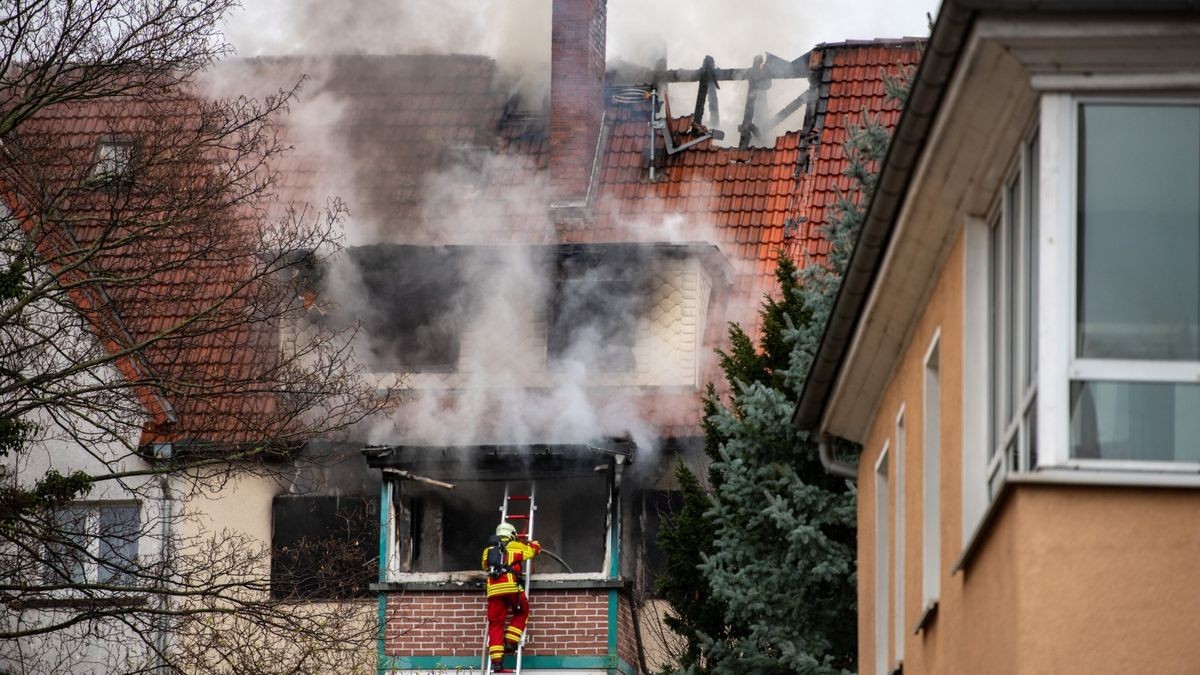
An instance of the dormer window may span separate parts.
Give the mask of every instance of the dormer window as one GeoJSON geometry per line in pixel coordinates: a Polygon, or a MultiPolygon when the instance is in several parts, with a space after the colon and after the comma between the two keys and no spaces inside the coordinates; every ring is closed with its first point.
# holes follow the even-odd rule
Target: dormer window
{"type": "Polygon", "coordinates": [[[458,362],[461,338],[470,307],[463,295],[464,257],[469,253],[454,247],[426,247],[391,245],[372,245],[347,250],[352,281],[324,279],[325,287],[341,287],[333,293],[330,314],[320,318],[339,326],[360,322],[361,357],[372,372],[383,373],[394,372],[453,371],[458,362]]]}
{"type": "Polygon", "coordinates": [[[547,340],[548,360],[552,365],[561,365],[568,361],[577,361],[594,370],[609,372],[627,372],[635,367],[634,351],[638,322],[645,304],[645,291],[642,281],[645,265],[641,257],[626,249],[631,255],[625,256],[609,252],[605,255],[583,252],[569,254],[560,261],[560,272],[551,304],[547,340]]]}
{"type": "Polygon", "coordinates": [[[126,180],[130,177],[134,143],[127,141],[106,140],[99,143],[96,148],[94,161],[89,176],[89,182],[101,184],[122,180],[126,180]]]}

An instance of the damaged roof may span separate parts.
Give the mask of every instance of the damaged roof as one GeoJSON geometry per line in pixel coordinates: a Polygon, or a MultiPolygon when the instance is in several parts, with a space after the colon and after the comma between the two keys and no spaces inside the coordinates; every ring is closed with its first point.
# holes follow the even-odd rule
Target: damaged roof
{"type": "MultiPolygon", "coordinates": [[[[668,157],[661,134],[655,138],[656,178],[648,178],[651,102],[615,97],[618,87],[606,90],[606,121],[590,220],[555,223],[548,216],[549,125],[541,111],[527,111],[500,85],[494,61],[480,56],[350,56],[315,59],[270,58],[231,62],[211,87],[254,85],[267,92],[304,72],[311,77],[283,127],[284,138],[296,148],[280,162],[275,209],[297,201],[323,206],[327,194],[346,199],[354,226],[374,231],[380,240],[412,244],[694,242],[716,242],[732,264],[734,305],[757,308],[757,298],[773,290],[775,263],[782,249],[798,260],[821,260],[829,248],[820,231],[838,191],[850,189],[842,146],[847,130],[865,111],[891,128],[899,115],[897,105],[885,101],[884,77],[918,63],[919,40],[821,44],[810,53],[811,86],[818,87],[817,104],[806,113],[803,128],[780,135],[770,148],[720,147],[710,140],[668,157]],[[487,220],[455,228],[456,217],[487,220]],[[487,209],[463,209],[466,203],[487,204],[487,209]]],[[[274,404],[270,399],[232,395],[200,402],[176,392],[167,394],[179,417],[175,422],[146,425],[141,444],[191,439],[233,444],[253,435],[255,413],[274,404]]],[[[185,349],[150,356],[151,381],[179,380],[183,373],[208,373],[214,377],[252,367],[268,336],[213,334],[185,349]]],[[[144,298],[211,293],[206,287],[231,283],[241,271],[232,266],[221,270],[168,268],[146,279],[146,287],[111,307],[135,333],[160,324],[165,310],[144,298]]],[[[111,134],[112,111],[93,104],[48,114],[45,129],[89,163],[97,141],[111,134]]],[[[640,394],[650,415],[662,408],[661,429],[670,436],[699,435],[700,405],[682,405],[696,393],[640,394]]],[[[722,344],[728,320],[757,323],[756,311],[746,316],[713,316],[705,328],[707,350],[722,344]]],[[[692,138],[690,116],[667,120],[679,143],[692,138]]]]}

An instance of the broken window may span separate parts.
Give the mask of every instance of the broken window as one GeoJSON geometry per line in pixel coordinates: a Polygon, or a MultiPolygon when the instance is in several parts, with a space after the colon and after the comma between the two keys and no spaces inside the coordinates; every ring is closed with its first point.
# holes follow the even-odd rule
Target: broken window
{"type": "Polygon", "coordinates": [[[378,500],[374,498],[360,498],[329,496],[276,496],[272,506],[272,534],[271,579],[272,597],[279,599],[340,599],[369,595],[369,584],[377,578],[378,532],[378,500]]]}
{"type": "Polygon", "coordinates": [[[111,141],[102,141],[97,145],[91,170],[88,177],[89,181],[95,184],[104,184],[128,179],[130,175],[133,155],[134,143],[127,141],[111,141]]]}
{"type": "Polygon", "coordinates": [[[379,245],[349,249],[349,254],[358,271],[364,296],[357,304],[358,315],[350,318],[361,321],[367,348],[364,355],[368,366],[375,372],[390,372],[402,370],[447,370],[456,367],[460,350],[460,339],[467,313],[462,296],[463,251],[450,247],[428,247],[379,245]]]}
{"type": "Polygon", "coordinates": [[[635,364],[634,353],[638,322],[644,310],[646,295],[644,280],[646,268],[641,256],[631,246],[589,250],[568,250],[559,262],[560,268],[554,295],[551,302],[547,340],[548,357],[552,365],[574,360],[599,371],[621,372],[632,370],[635,364]]]}
{"type": "MultiPolygon", "coordinates": [[[[503,501],[505,481],[457,481],[453,490],[408,480],[398,482],[393,501],[399,559],[394,567],[402,572],[435,572],[474,571],[480,568],[482,552],[499,521],[499,509],[503,501]]],[[[537,481],[533,538],[539,541],[548,554],[539,558],[536,570],[540,573],[600,573],[604,571],[607,536],[609,483],[605,471],[594,475],[570,476],[537,481]]],[[[529,482],[513,481],[510,485],[511,494],[522,494],[529,489],[529,482]]],[[[512,522],[520,531],[525,531],[525,522],[516,518],[512,522]]]]}

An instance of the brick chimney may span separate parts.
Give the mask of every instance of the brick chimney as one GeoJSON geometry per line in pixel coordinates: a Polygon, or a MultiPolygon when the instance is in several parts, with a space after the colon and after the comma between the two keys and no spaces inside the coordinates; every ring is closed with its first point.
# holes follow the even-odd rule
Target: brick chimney
{"type": "Polygon", "coordinates": [[[552,186],[552,210],[586,211],[604,113],[603,99],[606,49],[606,0],[553,0],[552,14],[550,167],[552,186]]]}

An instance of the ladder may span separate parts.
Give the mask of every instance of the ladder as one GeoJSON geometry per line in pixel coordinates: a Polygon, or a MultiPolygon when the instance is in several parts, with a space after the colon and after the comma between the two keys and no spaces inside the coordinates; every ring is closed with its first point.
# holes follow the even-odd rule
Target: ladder
{"type": "MultiPolygon", "coordinates": [[[[530,483],[529,495],[516,495],[510,493],[510,485],[506,482],[502,504],[499,509],[501,513],[500,522],[510,522],[518,529],[517,537],[526,541],[532,540],[534,531],[534,518],[536,510],[536,484],[530,483]],[[514,506],[523,508],[514,510],[514,506]]],[[[480,672],[484,675],[491,675],[491,662],[488,652],[488,637],[487,624],[485,618],[483,660],[480,672]]],[[[521,568],[526,598],[530,595],[531,589],[532,560],[522,562],[521,568]]],[[[526,629],[517,645],[514,674],[519,675],[522,669],[523,650],[528,633],[526,629]]]]}

